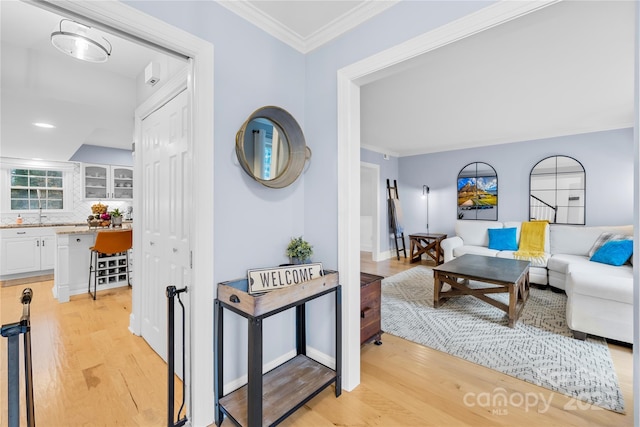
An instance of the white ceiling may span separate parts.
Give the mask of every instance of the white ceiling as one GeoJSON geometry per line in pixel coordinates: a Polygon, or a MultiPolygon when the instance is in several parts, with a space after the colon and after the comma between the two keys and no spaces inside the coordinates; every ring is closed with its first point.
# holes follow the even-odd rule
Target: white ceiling
{"type": "Polygon", "coordinates": [[[412,68],[403,63],[401,72],[361,88],[361,140],[364,147],[390,154],[409,155],[575,134],[633,126],[634,94],[634,1],[563,1],[431,52],[413,60],[412,68]]]}
{"type": "Polygon", "coordinates": [[[401,0],[277,0],[224,0],[219,3],[284,42],[303,53],[307,53],[328,42],[394,5],[401,0]]]}
{"type": "Polygon", "coordinates": [[[51,160],[69,160],[82,143],[131,150],[134,125],[134,111],[137,105],[136,79],[144,73],[144,68],[151,60],[160,57],[158,52],[110,34],[104,34],[114,48],[108,62],[98,64],[81,61],[61,53],[51,45],[50,35],[63,17],[21,1],[1,0],[0,4],[1,64],[1,128],[0,155],[7,157],[36,158],[51,160]],[[32,126],[33,122],[46,122],[55,125],[56,129],[42,129],[32,126]]]}
{"type": "MultiPolygon", "coordinates": [[[[572,1],[559,3],[500,26],[425,54],[379,80],[362,87],[362,141],[364,147],[395,155],[407,155],[633,126],[634,2],[598,2],[572,1]]],[[[157,53],[111,35],[107,36],[114,46],[112,58],[105,64],[90,64],[67,57],[51,47],[48,36],[61,17],[17,1],[1,0],[0,4],[2,47],[2,135],[1,156],[68,159],[81,143],[128,148],[132,140],[135,79],[157,53]],[[30,123],[37,121],[57,121],[55,132],[33,128],[30,123]]],[[[309,52],[392,5],[397,1],[252,1],[220,2],[225,6],[302,52],[309,52]]]]}

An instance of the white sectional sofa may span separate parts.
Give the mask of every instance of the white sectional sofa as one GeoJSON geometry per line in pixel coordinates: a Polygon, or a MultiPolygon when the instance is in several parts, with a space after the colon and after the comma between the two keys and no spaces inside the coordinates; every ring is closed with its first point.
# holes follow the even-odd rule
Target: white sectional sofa
{"type": "MultiPolygon", "coordinates": [[[[567,324],[574,332],[574,336],[584,339],[587,333],[629,343],[633,342],[633,269],[631,265],[614,266],[591,261],[589,252],[602,233],[606,232],[633,237],[633,226],[604,226],[596,227],[561,225],[552,224],[545,228],[545,257],[533,263],[530,268],[530,282],[539,285],[549,285],[556,290],[564,290],[567,294],[567,324]]],[[[456,236],[443,240],[441,244],[445,262],[467,253],[508,258],[513,258],[514,251],[502,251],[489,249],[489,229],[517,227],[517,240],[519,244],[521,222],[473,221],[458,220],[455,226],[456,236]]]]}
{"type": "MultiPolygon", "coordinates": [[[[474,221],[458,220],[455,226],[456,236],[450,238],[444,239],[441,243],[445,262],[449,261],[464,254],[472,254],[514,259],[513,254],[516,251],[501,251],[493,249],[489,249],[489,229],[516,227],[516,240],[519,245],[520,241],[520,234],[521,222],[474,221]]],[[[550,255],[550,248],[549,227],[547,226],[545,232],[545,253],[549,255],[544,259],[531,264],[530,269],[530,282],[535,284],[548,285],[547,272],[547,261],[550,255]]]]}

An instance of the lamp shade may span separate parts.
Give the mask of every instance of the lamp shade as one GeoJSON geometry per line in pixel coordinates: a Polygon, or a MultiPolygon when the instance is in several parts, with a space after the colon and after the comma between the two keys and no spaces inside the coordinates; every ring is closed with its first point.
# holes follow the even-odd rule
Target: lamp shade
{"type": "Polygon", "coordinates": [[[112,48],[111,44],[94,29],[87,26],[68,19],[63,19],[51,34],[51,43],[59,50],[70,56],[86,61],[99,63],[104,62],[109,58],[112,48]]]}

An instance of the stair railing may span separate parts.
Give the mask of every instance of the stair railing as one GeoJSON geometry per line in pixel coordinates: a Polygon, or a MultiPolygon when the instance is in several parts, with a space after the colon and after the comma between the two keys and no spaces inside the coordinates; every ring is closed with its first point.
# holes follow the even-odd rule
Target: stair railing
{"type": "Polygon", "coordinates": [[[180,298],[180,294],[187,291],[187,287],[178,290],[175,286],[171,285],[166,287],[166,294],[168,301],[168,326],[167,331],[168,335],[167,340],[168,350],[167,354],[168,372],[168,427],[180,427],[186,424],[188,420],[187,416],[179,417],[185,405],[186,394],[185,377],[185,342],[186,338],[185,333],[185,308],[180,298]],[[174,297],[177,297],[182,310],[182,402],[177,414],[178,420],[175,420],[176,416],[174,412],[175,386],[175,318],[174,314],[175,302],[174,297]]]}
{"type": "Polygon", "coordinates": [[[3,337],[8,338],[8,427],[20,427],[20,399],[19,395],[20,387],[20,380],[19,341],[20,335],[24,335],[23,339],[24,349],[24,365],[26,404],[27,427],[35,427],[34,404],[32,369],[32,361],[30,327],[30,305],[33,293],[31,288],[27,288],[22,291],[21,302],[23,311],[19,322],[2,325],[0,333],[3,337]]]}

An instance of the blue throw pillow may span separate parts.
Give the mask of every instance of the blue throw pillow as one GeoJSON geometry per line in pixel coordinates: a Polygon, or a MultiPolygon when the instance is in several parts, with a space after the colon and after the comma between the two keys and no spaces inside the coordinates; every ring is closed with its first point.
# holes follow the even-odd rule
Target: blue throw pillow
{"type": "Polygon", "coordinates": [[[633,240],[619,240],[617,241],[611,241],[606,243],[594,253],[590,260],[596,262],[617,266],[623,265],[631,256],[633,252],[633,240]]]}
{"type": "Polygon", "coordinates": [[[516,251],[518,248],[516,237],[517,228],[513,227],[515,228],[488,229],[489,237],[489,248],[497,250],[511,250],[516,251]]]}

